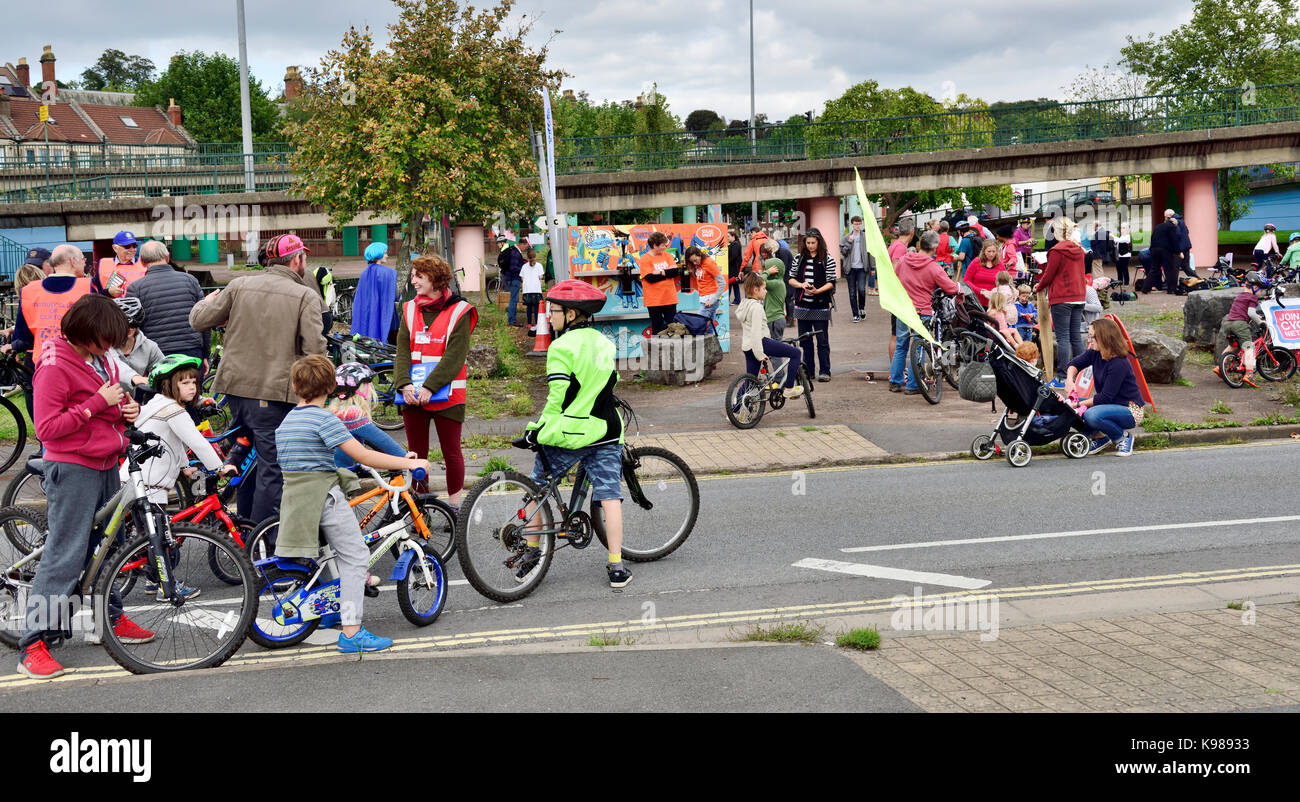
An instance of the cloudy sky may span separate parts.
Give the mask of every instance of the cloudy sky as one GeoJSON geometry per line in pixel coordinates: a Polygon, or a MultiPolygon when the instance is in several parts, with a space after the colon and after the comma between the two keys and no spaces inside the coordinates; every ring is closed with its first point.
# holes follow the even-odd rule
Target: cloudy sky
{"type": "MultiPolygon", "coordinates": [[[[826,101],[868,77],[887,87],[909,85],[938,97],[961,92],[991,101],[1063,96],[1062,88],[1087,65],[1098,66],[1116,61],[1126,35],[1162,34],[1191,19],[1191,0],[1099,0],[1073,5],[997,0],[964,3],[959,0],[755,0],[757,111],[777,120],[809,110],[819,113],[826,101]]],[[[697,108],[711,108],[729,119],[749,116],[748,0],[518,0],[512,17],[537,19],[533,39],[540,44],[551,38],[551,63],[571,74],[564,87],[587,91],[593,99],[631,99],[655,82],[679,118],[697,108]]],[[[53,45],[60,80],[73,80],[109,46],[148,57],[161,68],[177,50],[220,50],[237,56],[236,0],[166,4],[150,0],[43,0],[29,24],[0,27],[0,63],[27,57],[36,81],[43,44],[53,45]]],[[[246,0],[251,71],[274,96],[281,90],[286,64],[316,64],[324,50],[337,46],[347,26],[369,26],[386,42],[386,28],[397,16],[388,0],[246,0]]]]}

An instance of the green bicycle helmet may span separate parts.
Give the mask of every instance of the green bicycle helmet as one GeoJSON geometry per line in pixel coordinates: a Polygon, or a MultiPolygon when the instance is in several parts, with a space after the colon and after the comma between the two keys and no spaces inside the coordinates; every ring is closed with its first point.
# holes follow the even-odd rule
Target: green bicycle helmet
{"type": "Polygon", "coordinates": [[[202,362],[199,358],[181,354],[171,354],[166,356],[151,369],[148,376],[152,389],[156,392],[161,391],[161,382],[174,373],[182,368],[191,367],[197,370],[201,370],[202,362]]]}

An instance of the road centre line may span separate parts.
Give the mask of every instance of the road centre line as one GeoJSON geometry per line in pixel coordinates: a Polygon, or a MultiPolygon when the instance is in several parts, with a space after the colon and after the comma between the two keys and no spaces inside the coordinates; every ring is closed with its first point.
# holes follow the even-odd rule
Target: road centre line
{"type": "Polygon", "coordinates": [[[935,541],[842,548],[841,553],[856,553],[965,545],[976,545],[990,543],[1130,533],[1155,531],[1249,525],[1300,521],[1300,515],[1287,516],[1150,525],[1020,535],[935,541]]]}
{"type": "Polygon", "coordinates": [[[894,580],[923,585],[934,585],[972,590],[983,588],[991,584],[991,580],[984,580],[940,573],[924,572],[888,567],[813,558],[806,558],[793,563],[792,567],[813,569],[864,577],[894,580]]]}
{"type": "MultiPolygon", "coordinates": [[[[792,618],[839,615],[900,609],[895,597],[878,599],[695,614],[658,618],[655,625],[646,625],[640,619],[458,634],[454,635],[396,638],[393,651],[408,651],[527,640],[531,641],[587,635],[616,629],[645,632],[731,624],[745,624],[792,618]]],[[[1293,564],[1098,580],[935,594],[922,597],[921,604],[928,605],[947,599],[978,599],[996,596],[1001,600],[1063,596],[1079,593],[1163,587],[1211,582],[1239,581],[1272,577],[1300,575],[1300,564],[1293,564]]],[[[272,652],[261,652],[237,656],[227,662],[225,666],[251,666],[310,661],[340,656],[333,646],[315,646],[272,652]]],[[[69,668],[63,676],[52,680],[36,680],[17,673],[0,677],[0,689],[36,686],[75,680],[125,678],[131,675],[114,664],[81,668],[69,668]]],[[[901,607],[915,606],[915,597],[907,597],[901,607]]]]}

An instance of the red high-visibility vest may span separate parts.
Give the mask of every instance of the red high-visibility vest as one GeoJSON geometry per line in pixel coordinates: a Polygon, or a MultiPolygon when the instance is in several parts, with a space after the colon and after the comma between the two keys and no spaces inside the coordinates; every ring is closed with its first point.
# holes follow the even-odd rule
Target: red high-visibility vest
{"type": "Polygon", "coordinates": [[[104,257],[99,262],[98,269],[99,286],[107,291],[109,284],[109,280],[113,272],[120,272],[127,281],[121,286],[124,291],[130,283],[143,277],[146,271],[145,266],[138,260],[129,264],[120,264],[112,257],[104,257]]]}
{"type": "MultiPolygon", "coordinates": [[[[471,327],[477,323],[477,309],[467,302],[461,301],[444,308],[426,328],[414,300],[404,303],[403,309],[410,336],[411,364],[437,364],[444,354],[447,342],[460,319],[468,313],[473,315],[471,327]]],[[[446,401],[432,401],[421,407],[428,411],[437,411],[466,403],[467,364],[463,364],[451,383],[450,395],[446,401]]]]}
{"type": "Polygon", "coordinates": [[[47,341],[57,339],[61,334],[61,320],[70,307],[80,298],[93,290],[90,278],[76,278],[71,290],[61,293],[50,292],[43,287],[43,282],[34,281],[25,286],[20,293],[20,304],[24,320],[33,335],[32,355],[34,359],[38,357],[47,341]]]}

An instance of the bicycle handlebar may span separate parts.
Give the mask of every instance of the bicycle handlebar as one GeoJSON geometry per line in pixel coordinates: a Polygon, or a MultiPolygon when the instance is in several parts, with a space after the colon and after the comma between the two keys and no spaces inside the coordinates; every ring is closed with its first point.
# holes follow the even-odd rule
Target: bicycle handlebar
{"type": "Polygon", "coordinates": [[[364,468],[381,487],[390,492],[398,495],[410,489],[412,481],[424,481],[427,477],[427,473],[424,469],[402,470],[401,474],[405,482],[405,486],[395,486],[386,482],[379,471],[369,466],[359,466],[364,468]]]}

